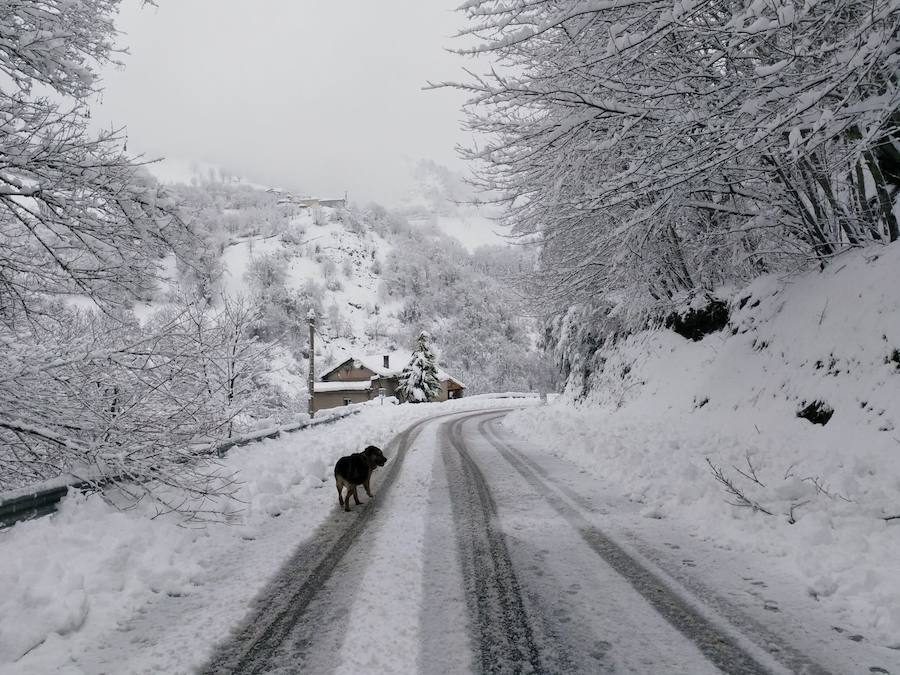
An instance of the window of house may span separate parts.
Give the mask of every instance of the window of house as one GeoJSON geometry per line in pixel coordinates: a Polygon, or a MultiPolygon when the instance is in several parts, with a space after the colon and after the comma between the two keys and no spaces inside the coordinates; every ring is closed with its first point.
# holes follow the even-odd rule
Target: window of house
{"type": "Polygon", "coordinates": [[[352,399],[348,398],[344,398],[343,400],[344,402],[344,406],[349,405],[352,403],[352,399]]]}

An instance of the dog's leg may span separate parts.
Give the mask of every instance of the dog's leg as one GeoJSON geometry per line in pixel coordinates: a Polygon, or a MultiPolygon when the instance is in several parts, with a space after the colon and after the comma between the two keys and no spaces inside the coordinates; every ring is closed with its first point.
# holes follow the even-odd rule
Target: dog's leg
{"type": "Polygon", "coordinates": [[[342,507],[344,504],[344,500],[342,494],[342,482],[340,478],[336,478],[336,486],[339,498],[339,503],[342,507]]]}
{"type": "Polygon", "coordinates": [[[367,496],[371,498],[373,496],[370,490],[369,482],[370,480],[371,474],[364,480],[363,485],[367,496]]]}
{"type": "MultiPolygon", "coordinates": [[[[357,491],[357,487],[355,484],[353,487],[353,495],[355,502],[356,506],[361,504],[361,502],[358,497],[357,491]]],[[[346,501],[349,501],[349,493],[348,496],[348,500],[346,501]]]]}

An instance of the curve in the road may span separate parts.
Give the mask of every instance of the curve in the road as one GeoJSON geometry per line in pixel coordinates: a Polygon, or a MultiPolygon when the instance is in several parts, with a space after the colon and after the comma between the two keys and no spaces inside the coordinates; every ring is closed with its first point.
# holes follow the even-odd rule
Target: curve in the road
{"type": "MultiPolygon", "coordinates": [[[[376,499],[369,501],[365,509],[357,509],[347,518],[342,512],[339,520],[326,522],[307,540],[300,545],[253,602],[253,607],[241,624],[226,641],[222,643],[201,671],[205,673],[262,673],[286,668],[295,669],[307,652],[323,639],[317,605],[328,604],[332,614],[346,614],[347,608],[334,607],[334,597],[321,598],[321,592],[345,559],[348,552],[380,509],[400,472],[405,456],[423,427],[437,419],[458,416],[459,412],[430,416],[413,424],[392,439],[385,449],[389,461],[376,488],[376,499]]],[[[352,584],[359,582],[357,576],[340,573],[341,601],[352,602],[352,584]]]]}

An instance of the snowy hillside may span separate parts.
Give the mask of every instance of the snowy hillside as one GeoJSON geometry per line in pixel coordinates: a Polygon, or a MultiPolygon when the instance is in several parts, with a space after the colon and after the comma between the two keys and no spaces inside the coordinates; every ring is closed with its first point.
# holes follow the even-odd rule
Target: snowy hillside
{"type": "Polygon", "coordinates": [[[645,517],[687,522],[697,536],[727,548],[765,552],[775,567],[783,567],[806,581],[808,595],[840,611],[845,618],[885,646],[900,647],[900,588],[895,565],[900,556],[900,395],[900,304],[895,290],[900,282],[900,245],[846,253],[827,268],[787,280],[765,276],[730,298],[730,319],[725,329],[693,342],[667,330],[644,331],[600,352],[603,371],[590,376],[587,397],[578,401],[579,385],[549,408],[511,416],[509,427],[593,471],[608,490],[624,491],[643,506],[645,517]]]}
{"type": "Polygon", "coordinates": [[[433,226],[460,241],[469,251],[473,251],[482,246],[490,246],[505,242],[503,229],[493,220],[485,214],[485,209],[467,208],[460,208],[451,215],[442,215],[430,214],[422,216],[411,215],[409,219],[412,224],[422,226],[433,226]]]}
{"type": "MultiPolygon", "coordinates": [[[[161,180],[171,182],[175,189],[186,190],[190,184],[189,199],[205,192],[213,194],[216,208],[212,215],[200,211],[197,221],[214,248],[206,283],[214,304],[238,297],[275,306],[266,309],[291,313],[262,336],[273,343],[271,381],[298,398],[306,396],[306,309],[313,309],[317,316],[317,353],[320,365],[327,365],[348,351],[377,349],[389,330],[399,326],[385,315],[393,308],[378,300],[379,267],[392,246],[365,221],[341,222],[348,212],[326,207],[305,208],[297,205],[295,196],[246,182],[216,168],[178,162],[153,165],[161,180]],[[274,216],[264,212],[262,205],[241,206],[247,200],[259,200],[274,211],[274,216]],[[300,298],[301,309],[293,298],[300,298]]],[[[170,256],[161,271],[165,280],[157,292],[157,301],[138,308],[143,317],[166,303],[167,295],[186,283],[170,256]]]]}
{"type": "Polygon", "coordinates": [[[293,219],[291,225],[306,232],[298,242],[289,236],[269,235],[236,238],[227,245],[221,257],[222,269],[221,289],[223,293],[234,296],[249,293],[248,274],[254,260],[269,256],[282,261],[285,274],[285,287],[299,293],[309,281],[324,284],[322,306],[328,320],[322,336],[324,353],[340,348],[368,347],[366,337],[372,318],[383,311],[390,310],[378,298],[379,276],[374,271],[392,246],[373,231],[351,232],[338,220],[334,210],[323,208],[323,224],[316,225],[311,214],[303,213],[293,219]]]}
{"type": "Polygon", "coordinates": [[[470,385],[470,393],[534,388],[548,375],[531,365],[541,360],[534,349],[534,328],[517,311],[508,281],[529,259],[530,252],[496,248],[501,241],[492,220],[476,208],[455,203],[468,189],[454,173],[427,163],[420,184],[401,209],[390,211],[378,205],[309,206],[304,199],[283,190],[256,185],[216,167],[182,161],[149,165],[180,199],[193,227],[205,241],[202,251],[190,250],[191,265],[176,264],[174,255],[163,260],[162,281],[150,302],[139,304],[135,309],[144,320],[190,286],[217,306],[233,298],[247,298],[260,313],[255,333],[270,345],[269,383],[289,397],[282,409],[296,410],[306,398],[307,341],[306,315],[310,309],[317,315],[316,364],[320,373],[349,356],[411,349],[413,337],[423,328],[433,335],[440,365],[470,385]],[[489,322],[478,315],[486,307],[491,310],[489,322]]]}

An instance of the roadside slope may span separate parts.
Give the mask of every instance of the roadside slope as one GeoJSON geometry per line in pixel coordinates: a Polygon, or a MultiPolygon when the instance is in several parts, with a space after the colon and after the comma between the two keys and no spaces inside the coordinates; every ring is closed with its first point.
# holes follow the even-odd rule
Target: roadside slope
{"type": "Polygon", "coordinates": [[[894,571],[900,548],[900,511],[900,392],[900,246],[851,253],[834,261],[825,271],[807,273],[792,279],[762,278],[732,297],[727,329],[694,343],[667,330],[644,331],[621,342],[607,352],[603,372],[594,377],[586,401],[564,396],[549,408],[510,415],[507,425],[559,455],[575,460],[642,505],[646,518],[673,518],[723,547],[763,552],[803,583],[809,595],[880,645],[900,648],[900,584],[894,571]],[[806,408],[819,423],[833,411],[825,425],[797,416],[806,408]],[[727,479],[741,496],[728,492],[727,479]]]}

